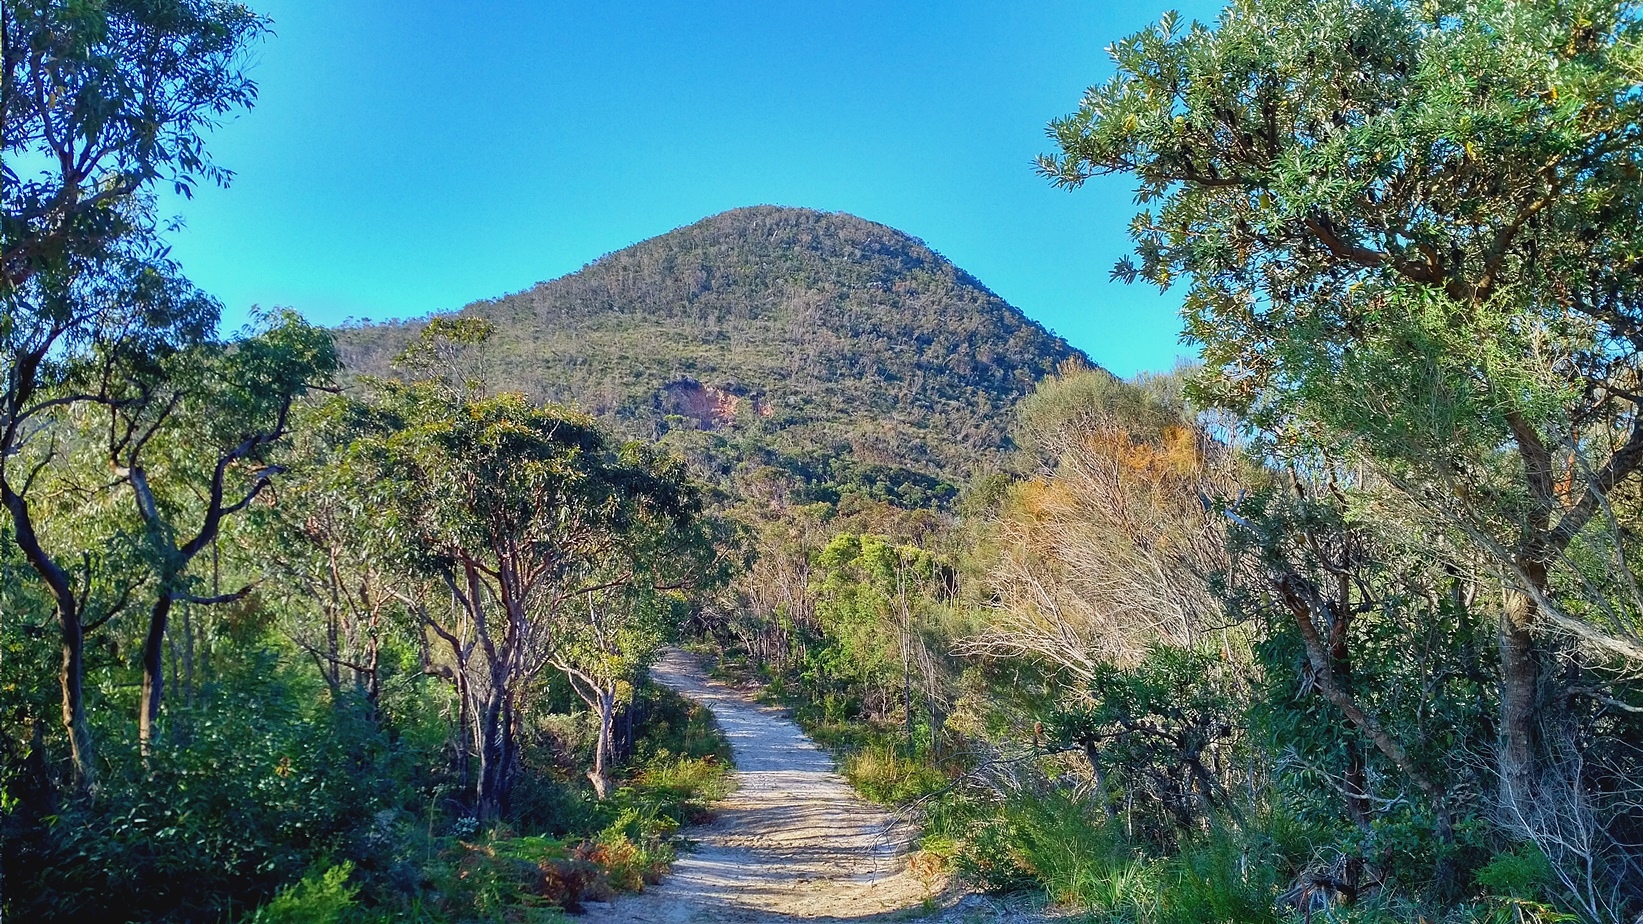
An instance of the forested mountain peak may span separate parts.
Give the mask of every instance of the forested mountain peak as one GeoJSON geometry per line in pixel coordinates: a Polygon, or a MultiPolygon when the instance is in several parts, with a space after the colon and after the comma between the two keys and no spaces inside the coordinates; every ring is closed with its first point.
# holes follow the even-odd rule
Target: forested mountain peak
{"type": "MultiPolygon", "coordinates": [[[[492,321],[496,328],[479,361],[486,385],[582,406],[641,436],[667,436],[728,464],[755,454],[853,459],[957,478],[1008,446],[1009,406],[1062,363],[1086,358],[913,236],[851,215],[777,206],[755,206],[728,211],[604,256],[576,272],[515,294],[469,304],[459,313],[492,321]]],[[[410,321],[353,328],[343,333],[344,356],[356,371],[379,372],[425,323],[410,321]]]]}

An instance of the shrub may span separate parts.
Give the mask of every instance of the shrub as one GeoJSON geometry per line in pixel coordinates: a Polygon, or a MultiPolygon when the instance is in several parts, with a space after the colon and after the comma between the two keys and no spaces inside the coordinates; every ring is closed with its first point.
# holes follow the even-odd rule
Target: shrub
{"type": "Polygon", "coordinates": [[[635,777],[625,796],[630,802],[646,806],[655,814],[668,817],[677,825],[704,823],[712,818],[710,803],[726,797],[731,789],[730,767],[712,755],[700,758],[674,758],[664,752],[648,763],[635,777]]]}
{"type": "Polygon", "coordinates": [[[355,897],[359,889],[347,883],[353,869],[352,863],[345,862],[327,869],[314,869],[297,882],[281,889],[271,901],[257,910],[249,919],[250,924],[338,924],[349,910],[355,907],[355,897]]]}
{"type": "Polygon", "coordinates": [[[854,788],[869,800],[888,805],[904,804],[935,793],[948,784],[950,780],[940,769],[921,759],[907,756],[894,744],[877,742],[846,756],[841,762],[841,770],[854,788]]]}
{"type": "Polygon", "coordinates": [[[145,761],[126,740],[107,734],[99,753],[109,767],[96,800],[71,800],[8,850],[6,916],[22,920],[222,921],[229,914],[261,903],[326,857],[362,861],[376,846],[363,840],[373,832],[368,821],[404,796],[395,750],[379,730],[327,705],[305,710],[300,682],[278,666],[271,652],[251,651],[216,663],[222,683],[206,691],[191,709],[182,701],[167,707],[161,738],[145,761]]]}
{"type": "Polygon", "coordinates": [[[568,912],[581,913],[583,900],[609,900],[614,894],[606,872],[592,856],[592,848],[586,844],[575,847],[568,856],[544,859],[539,866],[542,874],[540,892],[543,897],[568,912]]]}
{"type": "Polygon", "coordinates": [[[1555,874],[1549,861],[1539,848],[1531,844],[1498,855],[1478,870],[1475,876],[1477,883],[1491,895],[1502,898],[1534,901],[1545,900],[1547,888],[1555,882],[1555,874]]]}
{"type": "Polygon", "coordinates": [[[1096,921],[1141,924],[1197,924],[1206,920],[1234,924],[1275,924],[1278,918],[1274,903],[1282,870],[1291,864],[1264,832],[1215,829],[1188,841],[1169,857],[1154,856],[1129,843],[1111,823],[1062,791],[1049,789],[1041,792],[1024,791],[999,802],[953,798],[945,800],[932,812],[932,834],[923,845],[929,852],[948,856],[959,873],[975,886],[995,893],[1039,886],[1053,901],[1085,911],[1096,921]]]}

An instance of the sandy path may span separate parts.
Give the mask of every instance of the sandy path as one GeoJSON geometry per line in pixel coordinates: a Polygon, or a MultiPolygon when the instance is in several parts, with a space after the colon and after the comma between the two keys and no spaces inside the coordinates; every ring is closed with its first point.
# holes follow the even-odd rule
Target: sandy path
{"type": "Polygon", "coordinates": [[[904,869],[910,831],[893,825],[891,816],[861,800],[836,771],[830,757],[779,711],[756,704],[743,693],[708,679],[699,662],[685,653],[671,650],[651,672],[654,679],[709,707],[733,747],[737,790],[717,807],[717,820],[687,832],[699,846],[681,857],[663,883],[642,895],[625,897],[608,906],[591,906],[586,921],[644,924],[685,924],[689,922],[767,922],[864,920],[908,909],[914,918],[925,905],[929,885],[904,869]]]}

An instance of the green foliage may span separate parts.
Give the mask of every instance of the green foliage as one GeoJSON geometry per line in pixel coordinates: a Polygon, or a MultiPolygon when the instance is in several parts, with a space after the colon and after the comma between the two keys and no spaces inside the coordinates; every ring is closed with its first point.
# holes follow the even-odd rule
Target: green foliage
{"type": "Polygon", "coordinates": [[[1003,802],[980,806],[950,805],[936,814],[935,825],[960,874],[992,891],[1009,891],[1038,884],[1056,901],[1088,913],[1094,921],[1142,924],[1187,924],[1204,920],[1258,924],[1280,920],[1274,904],[1284,857],[1270,852],[1253,856],[1251,840],[1217,828],[1193,838],[1167,859],[1149,856],[1130,847],[1112,824],[1091,815],[1092,807],[1069,800],[1064,793],[1053,791],[1022,794],[1003,802]]]}
{"type": "Polygon", "coordinates": [[[816,555],[816,627],[820,643],[809,650],[797,674],[837,718],[853,717],[861,709],[874,719],[887,720],[898,706],[909,719],[923,706],[911,700],[915,658],[926,654],[944,598],[951,593],[953,576],[949,564],[939,556],[913,545],[895,543],[880,535],[840,533],[816,555]]]}
{"type": "MultiPolygon", "coordinates": [[[[304,921],[554,919],[588,890],[641,889],[673,859],[675,830],[725,790],[724,742],[700,716],[647,690],[642,705],[679,723],[657,740],[628,730],[622,750],[644,753],[619,797],[596,806],[569,769],[582,755],[545,736],[494,756],[491,767],[529,767],[545,834],[519,837],[499,825],[482,831],[459,795],[470,782],[463,718],[478,711],[433,678],[467,666],[461,641],[443,664],[429,653],[428,611],[464,585],[481,622],[504,595],[508,616],[563,614],[576,594],[624,618],[594,647],[568,636],[550,648],[614,683],[629,684],[694,605],[685,589],[723,579],[717,535],[682,464],[647,444],[609,441],[587,416],[505,395],[486,397],[465,360],[492,328],[473,317],[437,322],[402,367],[429,381],[318,400],[338,366],[332,336],[288,310],[261,313],[235,338],[214,335],[220,305],[189,283],[167,256],[151,194],[160,182],[187,196],[198,182],[229,179],[204,151],[203,134],[257,94],[241,68],[268,22],[239,4],[167,0],[5,4],[3,215],[0,220],[0,613],[0,686],[7,696],[0,745],[0,846],[6,877],[0,913],[24,920],[304,921]],[[440,578],[473,576],[474,555],[513,545],[550,551],[490,568],[495,590],[440,578]],[[581,886],[553,894],[546,879],[567,870],[581,886]]],[[[528,692],[554,700],[543,672],[546,622],[515,619],[482,646],[521,674],[509,710],[528,692]]],[[[492,728],[542,728],[506,714],[492,728]]]]}
{"type": "Polygon", "coordinates": [[[655,882],[730,784],[729,750],[704,710],[641,681],[644,668],[687,624],[765,677],[868,798],[928,812],[927,852],[986,890],[1036,888],[1097,920],[1135,922],[1630,919],[1638,908],[1637,719],[1635,558],[1643,432],[1636,389],[1643,220],[1643,31],[1635,5],[1589,0],[1564,3],[1239,0],[1212,26],[1165,21],[1113,47],[1118,73],[1052,129],[1061,151],[1041,166],[1064,186],[1118,170],[1140,181],[1135,257],[1117,275],[1186,286],[1187,334],[1205,347],[1202,370],[1119,383],[917,241],[852,217],[776,208],[738,209],[601,259],[580,273],[425,323],[354,327],[340,336],[355,371],[409,374],[302,404],[338,367],[331,335],[281,311],[232,340],[212,337],[218,308],[166,259],[147,190],[226,178],[200,144],[203,131],[255,95],[237,66],[266,23],[238,5],[137,1],[8,5],[0,413],[0,688],[7,694],[0,759],[5,914],[26,920],[541,920],[655,882]],[[1518,735],[1540,749],[1521,781],[1484,765],[1518,735]],[[721,488],[702,489],[681,455],[721,488]],[[1505,709],[1512,682],[1530,702],[1505,709]]]}
{"type": "MultiPolygon", "coordinates": [[[[1117,73],[1050,129],[1060,151],[1040,160],[1045,176],[1068,187],[1109,172],[1132,175],[1144,210],[1130,225],[1136,253],[1114,275],[1184,289],[1185,336],[1201,344],[1203,365],[1188,391],[1200,405],[1238,414],[1260,463],[1285,473],[1286,488],[1247,492],[1226,507],[1243,560],[1223,571],[1234,612],[1263,618],[1264,703],[1253,711],[1295,809],[1322,825],[1333,787],[1360,833],[1337,835],[1350,851],[1437,907],[1454,907],[1468,877],[1529,841],[1543,851],[1561,886],[1556,902],[1590,921],[1630,918],[1643,901],[1637,861],[1637,762],[1631,718],[1608,720],[1578,690],[1628,703],[1635,684],[1617,677],[1639,664],[1643,604],[1628,578],[1643,470],[1643,406],[1634,388],[1643,353],[1635,333],[1643,286],[1636,259],[1643,237],[1643,97],[1637,93],[1643,21],[1635,4],[1605,0],[1554,4],[1252,0],[1232,4],[1210,25],[1171,16],[1112,47],[1117,73]],[[1477,755],[1489,753],[1496,766],[1480,774],[1477,755]],[[1570,842],[1571,818],[1590,832],[1570,842]]],[[[1520,902],[1500,913],[1538,915],[1520,902]]]]}
{"type": "Polygon", "coordinates": [[[1096,666],[1083,697],[1058,708],[1044,725],[1052,746],[1078,748],[1104,775],[1093,798],[1111,807],[1122,797],[1131,828],[1167,844],[1171,832],[1196,831],[1213,809],[1229,810],[1232,800],[1224,785],[1243,756],[1236,750],[1238,712],[1248,700],[1243,677],[1248,668],[1234,661],[1228,648],[1181,649],[1161,644],[1149,650],[1138,664],[1124,668],[1108,663],[1096,666]]]}
{"type": "Polygon", "coordinates": [[[634,759],[641,765],[673,754],[686,761],[708,761],[726,769],[733,761],[727,741],[716,725],[711,712],[705,707],[654,683],[647,682],[640,685],[634,696],[633,710],[644,732],[634,746],[634,759]]]}
{"type": "Polygon", "coordinates": [[[904,745],[891,741],[880,740],[847,754],[840,763],[840,770],[855,789],[869,800],[891,806],[904,805],[937,792],[951,783],[947,773],[929,762],[926,755],[909,756],[904,745]]]}
{"type": "Polygon", "coordinates": [[[7,912],[35,920],[106,918],[117,913],[127,920],[218,920],[223,911],[259,898],[321,856],[372,858],[378,848],[370,819],[385,811],[394,814],[422,780],[411,766],[432,756],[405,754],[374,727],[312,705],[312,685],[268,650],[239,652],[229,648],[218,653],[217,681],[211,694],[188,708],[174,707],[170,729],[177,740],[155,750],[144,768],[131,749],[105,749],[126,774],[107,778],[97,799],[71,802],[37,829],[23,829],[7,846],[7,912]]]}
{"type": "MultiPolygon", "coordinates": [[[[851,216],[775,207],[736,209],[601,258],[579,272],[516,294],[470,305],[460,314],[495,326],[487,341],[459,364],[481,371],[488,387],[581,406],[635,435],[658,438],[720,471],[769,463],[795,473],[821,498],[857,483],[866,492],[916,506],[952,493],[929,476],[956,484],[977,461],[997,459],[1006,445],[1009,406],[1063,361],[1080,355],[924,245],[896,231],[851,216]]],[[[381,374],[393,356],[420,339],[421,322],[393,325],[362,325],[339,334],[351,368],[381,374]]]]}
{"type": "Polygon", "coordinates": [[[348,885],[348,880],[353,870],[352,864],[345,862],[327,869],[311,871],[296,883],[282,888],[269,903],[260,907],[248,919],[248,924],[340,924],[345,920],[344,915],[356,906],[357,887],[348,885]]]}
{"type": "Polygon", "coordinates": [[[1163,401],[1146,389],[1119,379],[1104,371],[1070,361],[1017,404],[1016,410],[1018,440],[1024,452],[1042,457],[1034,461],[1054,466],[1053,454],[1062,435],[1068,432],[1086,432],[1110,421],[1118,421],[1133,439],[1158,439],[1167,427],[1179,426],[1184,408],[1179,400],[1163,401]]]}
{"type": "Polygon", "coordinates": [[[1543,852],[1533,845],[1526,845],[1499,854],[1477,870],[1476,882],[1492,896],[1530,901],[1544,901],[1554,884],[1554,870],[1543,852]]]}

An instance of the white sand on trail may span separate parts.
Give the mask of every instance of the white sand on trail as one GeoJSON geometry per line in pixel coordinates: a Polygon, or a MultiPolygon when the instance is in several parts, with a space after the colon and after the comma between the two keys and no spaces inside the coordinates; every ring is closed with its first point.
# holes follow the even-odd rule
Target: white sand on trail
{"type": "MultiPolygon", "coordinates": [[[[905,868],[911,830],[859,798],[837,772],[830,757],[779,711],[755,703],[744,693],[708,679],[698,660],[682,652],[670,650],[652,670],[652,678],[709,707],[729,741],[734,755],[736,792],[716,806],[716,820],[686,832],[697,848],[682,855],[662,884],[636,896],[625,896],[608,905],[591,904],[584,921],[643,924],[692,924],[700,922],[856,921],[923,917],[923,910],[933,910],[931,885],[905,868]]],[[[989,903],[975,896],[938,912],[943,920],[1002,920],[989,903]]]]}

